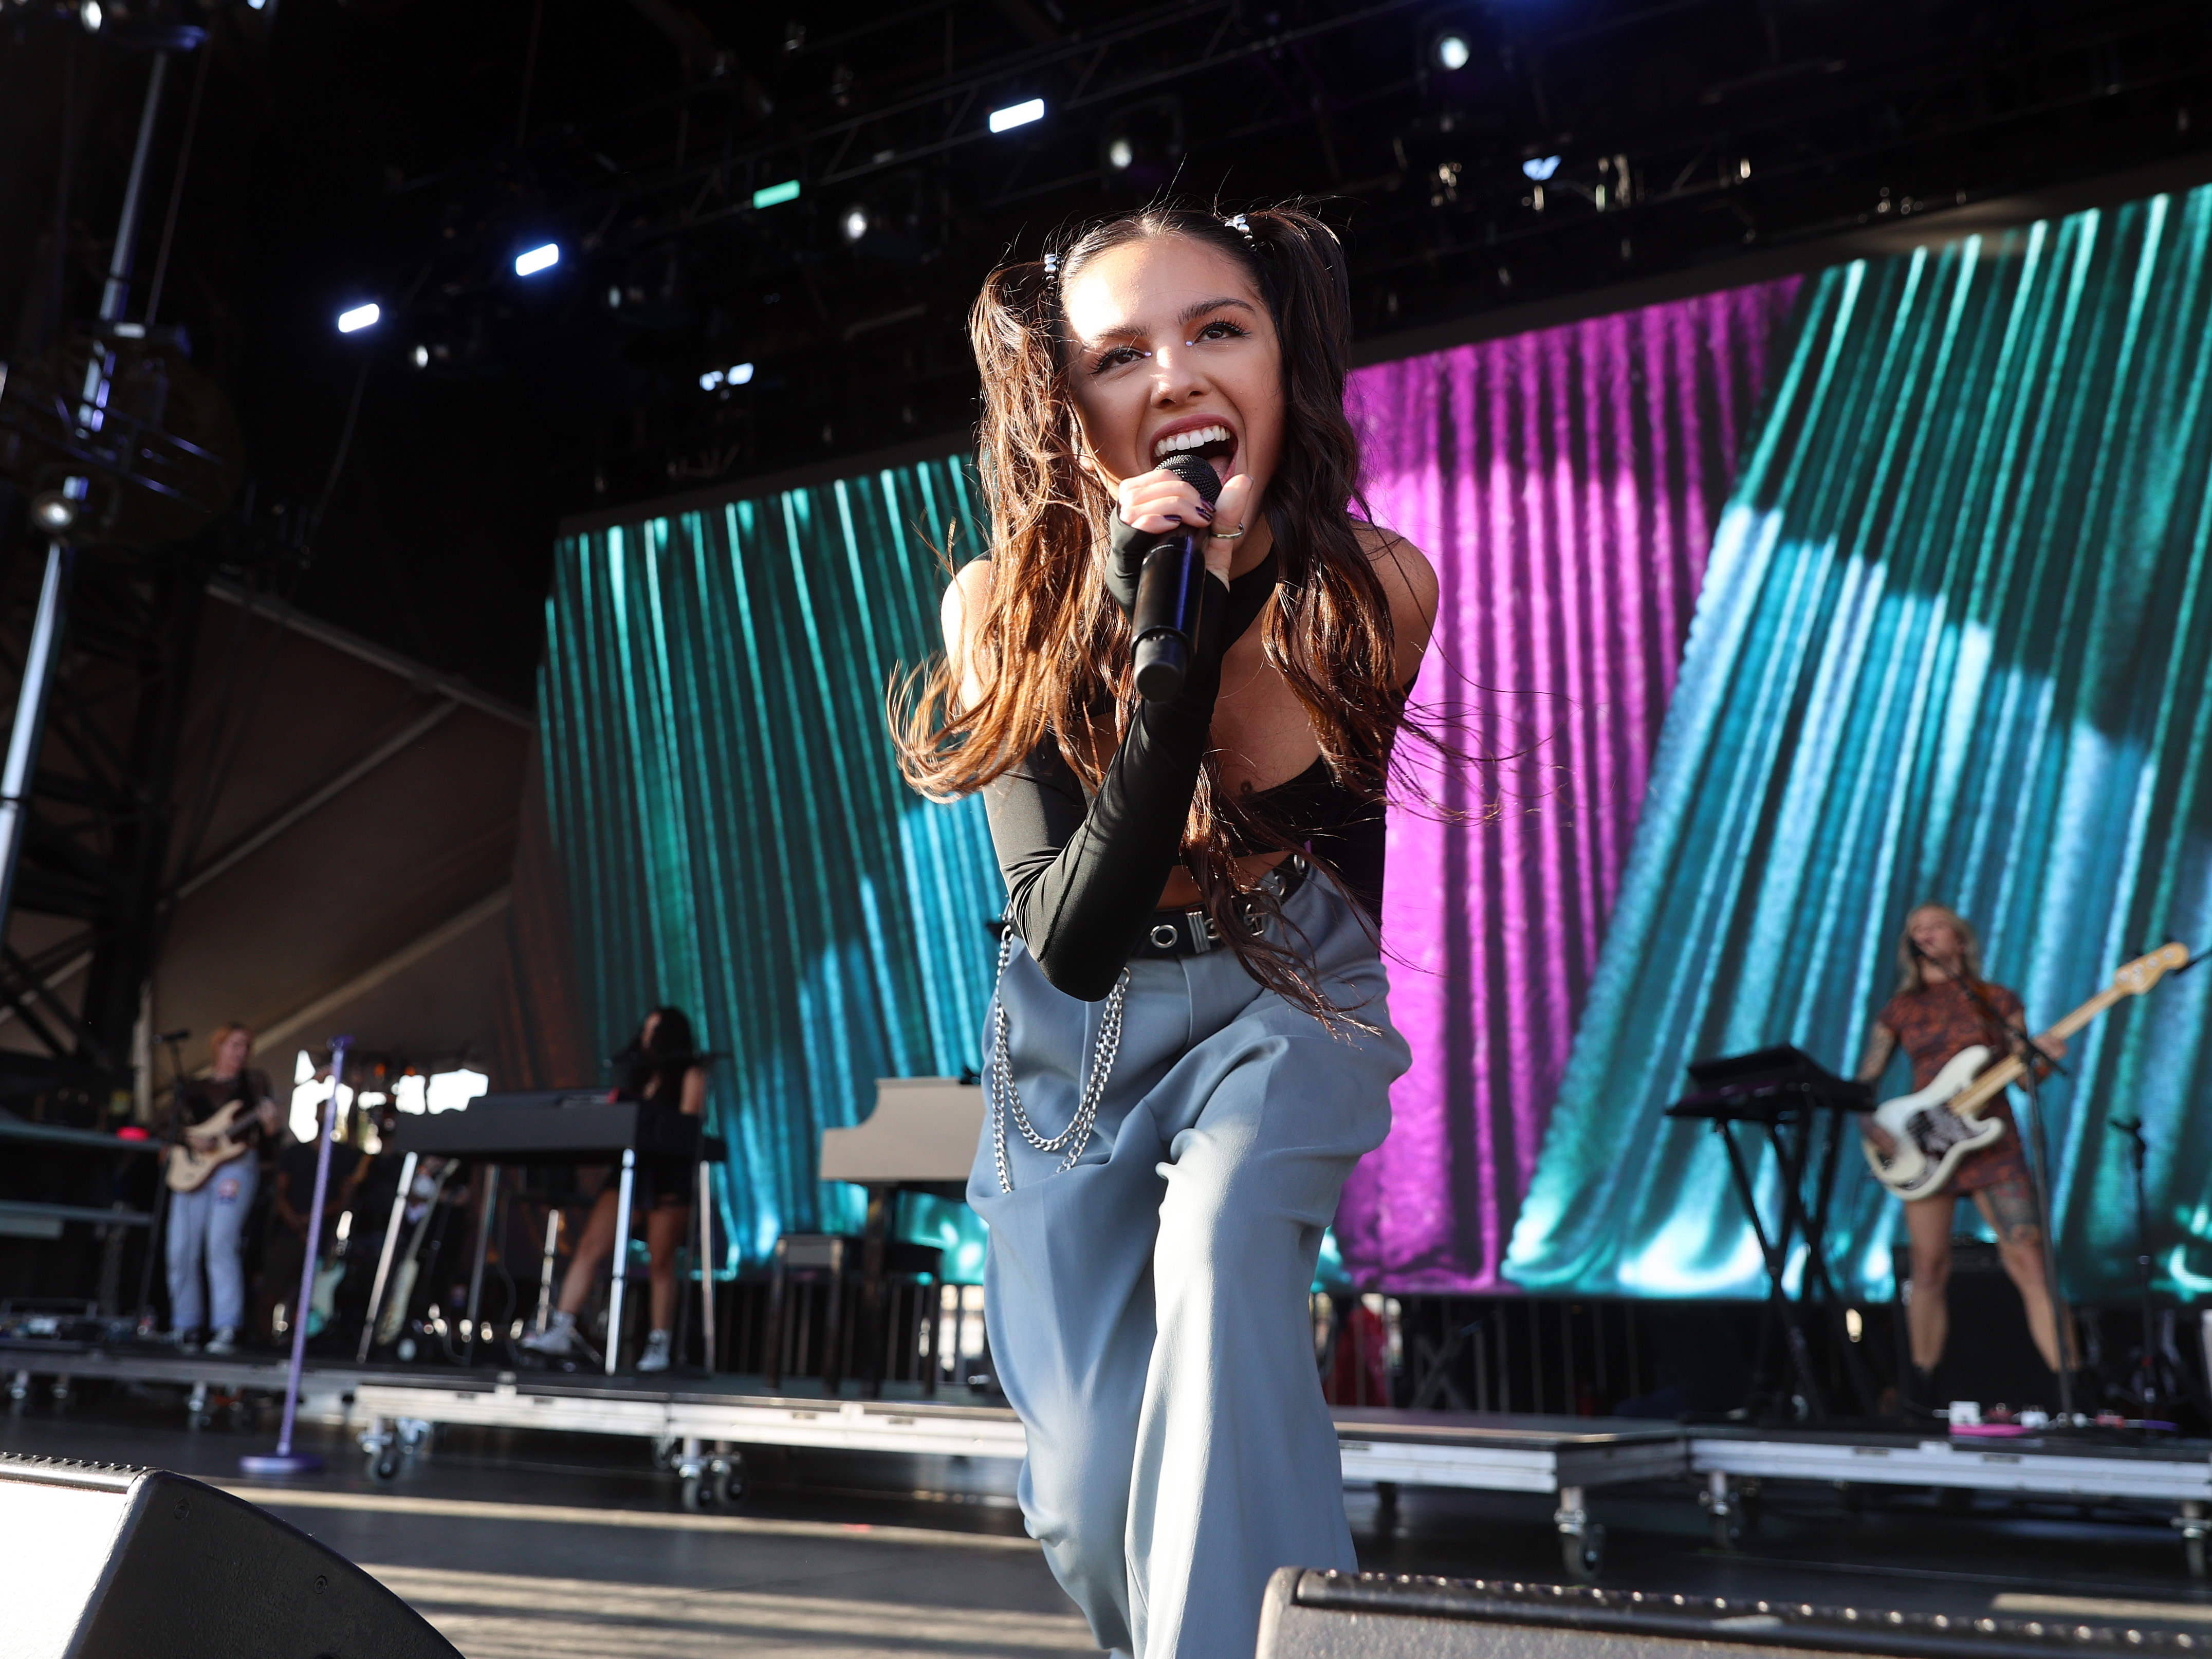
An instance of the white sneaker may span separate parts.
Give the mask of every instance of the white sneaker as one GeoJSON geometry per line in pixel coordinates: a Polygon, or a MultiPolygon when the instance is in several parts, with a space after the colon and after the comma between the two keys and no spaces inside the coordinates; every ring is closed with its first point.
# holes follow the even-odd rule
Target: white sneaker
{"type": "Polygon", "coordinates": [[[671,1364],[671,1333],[665,1329],[651,1331],[646,1350],[638,1361],[636,1370],[641,1373],[665,1371],[671,1364]]]}
{"type": "Polygon", "coordinates": [[[553,1358],[566,1358],[572,1356],[575,1348],[575,1316],[568,1312],[556,1311],[547,1329],[542,1333],[534,1333],[523,1338],[520,1346],[524,1350],[553,1358]]]}
{"type": "Polygon", "coordinates": [[[237,1348],[236,1332],[234,1328],[221,1328],[216,1330],[210,1340],[206,1343],[203,1352],[209,1356],[226,1356],[234,1353],[237,1348]]]}

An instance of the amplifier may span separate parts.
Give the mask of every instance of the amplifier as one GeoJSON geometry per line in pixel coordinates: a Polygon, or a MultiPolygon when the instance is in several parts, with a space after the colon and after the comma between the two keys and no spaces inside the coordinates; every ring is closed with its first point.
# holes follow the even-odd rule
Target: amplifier
{"type": "Polygon", "coordinates": [[[2120,1654],[2156,1654],[2180,1659],[2205,1651],[2203,1637],[2095,1621],[1942,1615],[1469,1580],[1351,1574],[1284,1568],[1272,1576],[1263,1607],[1256,1659],[1799,1659],[1809,1653],[1891,1656],[1895,1659],[2056,1659],[2060,1653],[2114,1659],[2120,1654]]]}
{"type": "Polygon", "coordinates": [[[351,1563],[258,1507],[198,1481],[158,1470],[0,1456],[0,1650],[11,1659],[461,1659],[457,1650],[399,1598],[351,1563]]]}

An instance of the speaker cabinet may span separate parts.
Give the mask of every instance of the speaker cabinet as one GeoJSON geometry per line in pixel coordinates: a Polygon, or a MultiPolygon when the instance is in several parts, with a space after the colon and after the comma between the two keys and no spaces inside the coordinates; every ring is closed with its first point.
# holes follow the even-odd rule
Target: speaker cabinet
{"type": "Polygon", "coordinates": [[[1463,1580],[1346,1574],[1285,1568],[1273,1575],[1263,1608],[1256,1659],[1801,1659],[1808,1652],[1905,1659],[2118,1659],[2121,1654],[2182,1656],[2203,1650],[2190,1635],[2066,1618],[2062,1622],[1926,1614],[1463,1580]]]}
{"type": "Polygon", "coordinates": [[[457,1650],[402,1601],[362,1570],[278,1518],[216,1488],[165,1471],[0,1456],[0,1654],[6,1659],[461,1659],[457,1650]]]}

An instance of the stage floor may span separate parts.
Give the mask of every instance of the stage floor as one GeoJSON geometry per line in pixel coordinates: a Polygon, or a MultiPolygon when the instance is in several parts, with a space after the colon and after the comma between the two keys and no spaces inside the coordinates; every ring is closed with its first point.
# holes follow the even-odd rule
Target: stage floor
{"type": "MultiPolygon", "coordinates": [[[[1019,1522],[1009,1460],[792,1447],[753,1451],[750,1501],[741,1514],[687,1514],[631,1438],[456,1425],[387,1483],[374,1480],[348,1429],[310,1425],[302,1440],[330,1460],[326,1472],[281,1487],[236,1476],[238,1455],[269,1449],[274,1424],[186,1431],[172,1390],[58,1404],[40,1395],[0,1420],[0,1448],[27,1454],[160,1464],[244,1492],[372,1569],[448,1632],[469,1656],[745,1653],[860,1659],[917,1652],[1046,1656],[1091,1651],[1019,1522]]],[[[1984,1493],[1944,1501],[1927,1487],[1860,1488],[1854,1514],[1828,1486],[1769,1481],[1756,1528],[1730,1553],[1714,1548],[1705,1516],[1679,1477],[1609,1488],[1601,1512],[1615,1539],[1599,1580],[1623,1589],[1948,1613],[2102,1613],[2212,1632],[2212,1596],[2183,1577],[2172,1532],[2157,1516],[1984,1493]]],[[[1550,1494],[1406,1486],[1386,1505],[1370,1486],[1353,1486],[1346,1497],[1362,1565],[1370,1570],[1554,1582],[1560,1577],[1550,1494]]]]}

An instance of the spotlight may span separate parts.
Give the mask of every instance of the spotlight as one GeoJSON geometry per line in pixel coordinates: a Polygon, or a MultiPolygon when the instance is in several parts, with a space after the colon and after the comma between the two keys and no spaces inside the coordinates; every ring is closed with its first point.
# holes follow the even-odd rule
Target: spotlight
{"type": "Polygon", "coordinates": [[[1438,67],[1448,72],[1455,72],[1467,67],[1473,56],[1470,43],[1465,36],[1455,31],[1443,33],[1437,37],[1432,46],[1432,55],[1438,67]]]}
{"type": "Polygon", "coordinates": [[[734,386],[742,386],[749,383],[754,376],[754,365],[749,362],[731,366],[726,372],[728,384],[734,386]]]}
{"type": "Polygon", "coordinates": [[[726,368],[715,368],[706,371],[699,376],[698,384],[702,391],[713,392],[726,386],[739,386],[749,383],[754,376],[754,365],[749,362],[731,365],[726,368]]]}
{"type": "Polygon", "coordinates": [[[840,226],[845,242],[854,245],[866,238],[871,228],[871,216],[866,205],[855,204],[846,210],[841,218],[840,226]]]}
{"type": "Polygon", "coordinates": [[[82,0],[77,12],[82,27],[88,33],[98,33],[102,27],[104,13],[100,0],[82,0]]]}
{"type": "Polygon", "coordinates": [[[411,355],[414,366],[418,369],[427,369],[431,361],[432,354],[428,345],[418,343],[414,348],[411,355]]]}
{"type": "Polygon", "coordinates": [[[698,383],[702,391],[713,392],[722,386],[725,380],[724,372],[717,368],[701,374],[698,383]]]}
{"type": "Polygon", "coordinates": [[[49,492],[38,496],[33,505],[32,516],[38,528],[47,535],[57,537],[65,533],[74,523],[77,512],[76,503],[61,492],[49,492]]]}
{"type": "Polygon", "coordinates": [[[988,129],[994,135],[1041,120],[1046,112],[1042,98],[1034,98],[1020,103],[994,110],[988,116],[988,129]]]}
{"type": "Polygon", "coordinates": [[[560,259],[560,250],[557,244],[548,243],[529,250],[519,255],[514,260],[514,270],[517,276],[528,276],[554,267],[560,259]]]}
{"type": "Polygon", "coordinates": [[[790,179],[755,190],[751,198],[751,204],[757,210],[797,199],[801,192],[800,180],[790,179]]]}
{"type": "Polygon", "coordinates": [[[1099,156],[1102,171],[1109,177],[1141,187],[1163,186],[1173,179],[1184,149],[1184,125],[1181,100],[1171,94],[1157,97],[1114,111],[1102,122],[1099,156]]]}
{"type": "Polygon", "coordinates": [[[374,325],[380,319],[380,308],[377,304],[371,302],[342,312],[337,320],[337,327],[341,333],[355,332],[374,325]]]}
{"type": "Polygon", "coordinates": [[[1525,177],[1533,181],[1540,182],[1549,180],[1556,173],[1561,163],[1561,158],[1556,155],[1525,160],[1522,165],[1522,170],[1525,177]]]}

